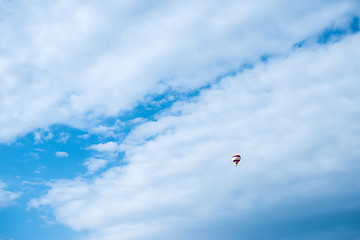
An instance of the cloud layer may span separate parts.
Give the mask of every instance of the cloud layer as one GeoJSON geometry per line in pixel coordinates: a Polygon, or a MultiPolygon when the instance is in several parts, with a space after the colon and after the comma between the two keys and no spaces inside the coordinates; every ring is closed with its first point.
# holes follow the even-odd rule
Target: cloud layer
{"type": "MultiPolygon", "coordinates": [[[[318,203],[328,198],[358,194],[360,189],[358,184],[349,184],[359,173],[360,142],[358,138],[360,127],[358,120],[360,113],[358,106],[360,93],[358,82],[360,67],[358,62],[360,35],[356,34],[334,44],[297,50],[288,57],[280,57],[233,76],[226,77],[210,88],[204,90],[194,100],[176,103],[170,110],[159,115],[156,121],[144,123],[132,131],[124,141],[116,147],[114,142],[96,146],[98,151],[123,150],[128,164],[112,168],[90,181],[81,178],[51,183],[51,190],[43,198],[33,201],[33,206],[48,205],[52,207],[57,220],[77,230],[91,230],[95,233],[88,239],[160,239],[175,231],[174,239],[191,236],[179,234],[175,229],[190,229],[201,238],[207,236],[200,233],[203,225],[192,227],[194,223],[210,224],[212,229],[225,221],[244,221],[271,209],[292,209],[287,217],[293,220],[302,215],[308,216],[314,212],[296,212],[293,208],[301,205],[305,209],[310,206],[318,208],[318,214],[334,212],[334,203],[324,206],[318,203]],[[235,152],[244,156],[238,168],[232,166],[231,157],[235,152]]],[[[344,205],[335,207],[340,212],[360,208],[353,197],[340,198],[344,205]]],[[[237,239],[237,235],[229,238],[237,239]]]]}
{"type": "Polygon", "coordinates": [[[319,1],[315,3],[308,1],[293,3],[281,0],[273,2],[231,1],[160,1],[150,4],[145,1],[107,1],[100,3],[93,1],[88,2],[60,0],[49,3],[41,2],[37,4],[1,2],[4,10],[0,28],[6,37],[1,39],[0,73],[2,81],[0,105],[0,142],[8,142],[37,128],[43,128],[52,124],[68,124],[76,127],[85,128],[95,126],[99,117],[116,116],[144,101],[146,96],[163,93],[170,89],[178,91],[188,91],[212,82],[220,75],[236,70],[245,63],[257,63],[262,55],[275,55],[287,53],[294,43],[319,34],[327,27],[342,27],[358,8],[355,1],[319,1]]]}
{"type": "MultiPolygon", "coordinates": [[[[359,85],[360,67],[359,3],[355,0],[285,1],[235,1],[231,0],[185,1],[80,1],[59,0],[49,2],[39,1],[35,3],[0,1],[1,16],[0,27],[3,36],[0,40],[0,142],[9,143],[33,131],[35,143],[50,141],[67,144],[72,135],[62,132],[58,138],[48,128],[57,123],[84,130],[76,141],[91,139],[81,150],[92,151],[93,155],[82,160],[88,172],[73,179],[48,180],[49,191],[29,203],[30,207],[46,210],[55,216],[56,221],[77,231],[86,231],[84,238],[89,240],[148,239],[263,239],[267,238],[316,239],[350,239],[360,235],[351,221],[325,222],[331,215],[334,219],[360,212],[359,199],[360,187],[356,180],[360,169],[360,122],[360,89],[359,85]],[[290,227],[285,231],[275,231],[286,223],[304,226],[304,231],[290,227]],[[133,114],[140,105],[150,111],[152,117],[133,114]],[[232,154],[242,154],[242,160],[238,167],[233,166],[231,159],[232,154]],[[314,227],[315,218],[323,223],[323,228],[314,227]],[[104,124],[110,117],[115,125],[104,124]],[[165,108],[160,101],[169,102],[165,108]],[[95,134],[99,142],[92,142],[95,134]]],[[[9,205],[18,195],[4,190],[5,185],[0,181],[0,206],[9,205]]],[[[56,151],[55,157],[77,156],[75,149],[63,147],[66,152],[56,151]]]]}

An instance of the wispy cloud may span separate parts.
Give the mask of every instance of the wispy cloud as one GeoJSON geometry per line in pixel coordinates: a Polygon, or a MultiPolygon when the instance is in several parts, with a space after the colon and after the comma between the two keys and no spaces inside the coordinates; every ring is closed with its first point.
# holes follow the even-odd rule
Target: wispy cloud
{"type": "Polygon", "coordinates": [[[37,143],[41,143],[41,142],[50,140],[54,138],[54,134],[51,131],[47,130],[40,130],[35,132],[34,133],[34,141],[37,143]]]}
{"type": "Polygon", "coordinates": [[[118,143],[110,141],[111,142],[101,143],[94,145],[91,146],[87,149],[95,150],[99,152],[115,152],[119,151],[119,147],[118,143]]]}
{"type": "Polygon", "coordinates": [[[63,132],[61,133],[60,134],[60,135],[57,140],[58,142],[65,143],[67,142],[71,135],[69,133],[63,132]]]}
{"type": "Polygon", "coordinates": [[[78,138],[82,139],[86,139],[90,138],[90,134],[83,134],[76,137],[78,137],[78,138]]]}
{"type": "Polygon", "coordinates": [[[106,166],[107,165],[109,161],[107,160],[102,159],[98,158],[90,158],[84,162],[84,164],[87,168],[89,173],[91,174],[106,166]]]}
{"type": "Polygon", "coordinates": [[[66,158],[70,155],[68,153],[60,151],[58,151],[54,154],[58,157],[62,158],[66,158]]]}
{"type": "Polygon", "coordinates": [[[9,191],[5,191],[6,185],[3,181],[0,180],[0,208],[2,208],[9,205],[13,204],[15,199],[16,199],[21,195],[18,193],[13,192],[9,191]]]}

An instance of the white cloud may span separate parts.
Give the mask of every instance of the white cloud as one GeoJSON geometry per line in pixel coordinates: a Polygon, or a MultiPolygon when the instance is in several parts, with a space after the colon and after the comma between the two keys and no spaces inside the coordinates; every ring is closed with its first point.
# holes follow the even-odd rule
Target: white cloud
{"type": "Polygon", "coordinates": [[[114,125],[115,126],[106,126],[100,125],[89,129],[89,132],[92,134],[101,135],[105,137],[116,137],[118,132],[125,126],[125,123],[124,123],[119,120],[117,120],[114,125]]]}
{"type": "Polygon", "coordinates": [[[108,164],[109,161],[107,160],[102,159],[98,158],[89,158],[88,160],[84,162],[84,165],[87,167],[88,171],[90,174],[95,172],[104,167],[108,164]]]}
{"type": "Polygon", "coordinates": [[[53,139],[54,135],[53,133],[48,130],[40,130],[35,132],[34,133],[34,140],[36,143],[40,143],[44,141],[47,141],[53,139]]]}
{"type": "Polygon", "coordinates": [[[202,1],[161,1],[156,4],[150,4],[144,1],[115,1],[89,2],[59,0],[46,3],[42,2],[37,4],[24,2],[9,4],[13,14],[4,15],[4,20],[0,22],[0,29],[4,37],[0,41],[1,51],[5,53],[0,59],[2,86],[0,90],[0,142],[7,142],[38,128],[44,128],[52,124],[67,124],[84,129],[95,127],[99,117],[115,116],[134,107],[147,96],[163,92],[170,88],[177,91],[189,91],[205,85],[226,72],[236,70],[245,63],[257,63],[263,54],[283,54],[288,52],[294,43],[319,34],[328,26],[342,26],[351,14],[358,9],[356,1],[302,1],[297,3],[281,0],[269,3],[268,1],[222,1],[218,0],[202,1]]]}
{"type": "Polygon", "coordinates": [[[82,139],[86,139],[90,138],[90,135],[88,134],[82,134],[84,135],[79,135],[78,138],[82,139]]]}
{"type": "Polygon", "coordinates": [[[60,134],[60,135],[57,140],[58,142],[65,143],[67,142],[71,135],[69,133],[63,132],[61,133],[60,134]]]}
{"type": "Polygon", "coordinates": [[[111,142],[101,143],[94,145],[91,146],[87,149],[95,150],[99,152],[117,152],[119,149],[119,145],[117,143],[110,141],[111,142]]]}
{"type": "Polygon", "coordinates": [[[9,205],[13,204],[15,199],[17,199],[20,195],[20,194],[4,190],[6,186],[6,184],[0,180],[0,208],[2,208],[9,205]]]}
{"type": "Polygon", "coordinates": [[[124,151],[127,165],[112,168],[90,181],[84,179],[64,180],[52,183],[49,192],[41,198],[32,202],[32,206],[50,205],[58,221],[76,230],[92,230],[91,240],[130,239],[180,239],[189,238],[185,231],[183,236],[176,230],[189,228],[199,223],[217,226],[224,218],[228,221],[250,219],[264,211],[285,206],[299,206],[307,201],[330,199],[337,195],[341,200],[342,205],[319,206],[311,211],[335,211],[342,211],[358,201],[340,197],[360,192],[360,185],[352,180],[357,178],[360,168],[359,116],[360,90],[359,84],[360,66],[360,34],[345,38],[337,43],[297,50],[286,57],[279,57],[231,77],[226,77],[210,88],[203,90],[197,98],[191,101],[180,102],[153,122],[144,123],[131,132],[122,144],[110,142],[89,147],[98,151],[124,151]],[[232,165],[231,154],[240,153],[243,157],[238,168],[232,165]]]}
{"type": "Polygon", "coordinates": [[[54,154],[58,157],[62,158],[66,158],[70,155],[68,153],[60,151],[58,151],[54,154]]]}

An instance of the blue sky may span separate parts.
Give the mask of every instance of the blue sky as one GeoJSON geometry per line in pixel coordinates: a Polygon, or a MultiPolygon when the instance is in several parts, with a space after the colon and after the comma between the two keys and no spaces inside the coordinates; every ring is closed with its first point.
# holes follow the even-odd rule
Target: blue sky
{"type": "Polygon", "coordinates": [[[355,0],[284,1],[235,1],[231,0],[183,1],[73,1],[65,0],[28,2],[0,0],[0,240],[65,239],[81,240],[194,239],[360,239],[360,185],[357,180],[360,172],[360,61],[360,3],[355,0]],[[240,154],[243,158],[237,168],[231,161],[232,154],[240,154]]]}

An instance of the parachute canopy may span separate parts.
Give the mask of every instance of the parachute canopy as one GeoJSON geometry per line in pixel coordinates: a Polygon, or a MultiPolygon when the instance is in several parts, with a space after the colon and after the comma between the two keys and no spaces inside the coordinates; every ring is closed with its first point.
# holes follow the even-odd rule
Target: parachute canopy
{"type": "Polygon", "coordinates": [[[232,156],[232,160],[235,164],[237,166],[241,159],[241,156],[237,154],[232,156]]]}

